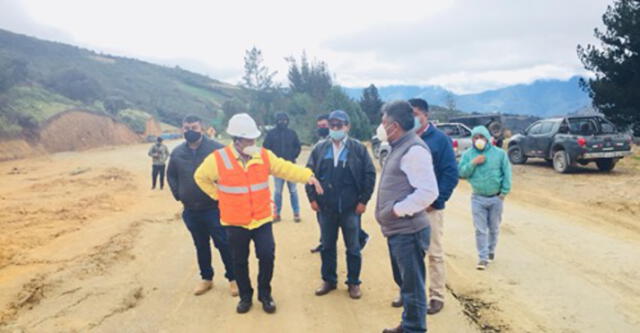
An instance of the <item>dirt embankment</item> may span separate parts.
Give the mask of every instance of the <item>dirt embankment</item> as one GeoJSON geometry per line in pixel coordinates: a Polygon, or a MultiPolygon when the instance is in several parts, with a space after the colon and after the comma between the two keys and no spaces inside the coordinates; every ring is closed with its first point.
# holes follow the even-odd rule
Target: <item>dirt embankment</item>
{"type": "Polygon", "coordinates": [[[145,138],[149,136],[159,136],[163,131],[159,122],[154,118],[148,118],[146,122],[144,136],[145,138]]]}
{"type": "MultiPolygon", "coordinates": [[[[18,159],[48,153],[83,150],[96,147],[137,143],[142,141],[142,137],[130,129],[126,125],[106,116],[82,110],[70,110],[56,115],[45,122],[33,137],[0,141],[0,161],[18,159]]],[[[154,133],[160,130],[156,121],[152,118],[147,124],[146,132],[154,133]]]]}
{"type": "Polygon", "coordinates": [[[73,151],[109,145],[129,144],[139,142],[141,138],[125,125],[105,116],[95,114],[83,111],[68,111],[52,118],[45,123],[40,133],[40,140],[42,145],[50,152],[73,151]]]}

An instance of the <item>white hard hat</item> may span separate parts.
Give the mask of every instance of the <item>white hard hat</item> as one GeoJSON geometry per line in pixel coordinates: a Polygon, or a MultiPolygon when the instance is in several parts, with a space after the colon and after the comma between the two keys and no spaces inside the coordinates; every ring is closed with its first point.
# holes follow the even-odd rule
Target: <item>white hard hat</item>
{"type": "Polygon", "coordinates": [[[230,136],[235,137],[250,139],[255,139],[260,137],[261,133],[257,126],[257,125],[253,118],[249,114],[243,113],[232,116],[230,120],[226,131],[230,136]]]}

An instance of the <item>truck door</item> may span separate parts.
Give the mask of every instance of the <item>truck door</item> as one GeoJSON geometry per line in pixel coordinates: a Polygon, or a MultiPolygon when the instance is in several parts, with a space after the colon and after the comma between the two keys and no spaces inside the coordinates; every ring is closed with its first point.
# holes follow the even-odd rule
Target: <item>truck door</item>
{"type": "Polygon", "coordinates": [[[552,121],[544,121],[541,126],[540,131],[534,138],[535,144],[535,156],[542,157],[547,157],[553,138],[556,122],[552,121]]]}
{"type": "Polygon", "coordinates": [[[542,128],[542,122],[540,121],[531,125],[525,132],[525,134],[520,144],[523,152],[527,156],[537,156],[536,151],[537,150],[536,143],[536,137],[540,132],[542,128]]]}

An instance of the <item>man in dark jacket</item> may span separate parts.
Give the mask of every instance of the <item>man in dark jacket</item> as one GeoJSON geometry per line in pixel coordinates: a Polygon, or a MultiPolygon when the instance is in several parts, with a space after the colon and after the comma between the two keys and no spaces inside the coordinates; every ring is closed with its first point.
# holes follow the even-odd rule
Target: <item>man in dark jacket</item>
{"type": "Polygon", "coordinates": [[[230,281],[231,296],[237,296],[238,292],[235,280],[231,255],[226,230],[220,225],[220,214],[217,201],[215,201],[198,187],[194,179],[194,173],[204,159],[214,151],[223,147],[223,145],[213,140],[208,139],[203,135],[202,122],[198,116],[186,116],[183,121],[182,127],[186,141],[178,146],[172,151],[167,172],[167,179],[174,198],[182,203],[184,208],[182,215],[184,222],[192,236],[196,250],[198,263],[202,280],[197,286],[194,292],[195,295],[202,295],[212,288],[212,281],[214,273],[211,261],[211,254],[210,237],[219,252],[226,271],[225,277],[230,281]]]}
{"type": "Polygon", "coordinates": [[[307,165],[314,173],[321,183],[325,192],[323,196],[318,196],[313,187],[307,186],[307,194],[313,210],[319,213],[322,247],[321,253],[322,263],[321,271],[323,282],[320,288],[315,291],[317,296],[325,295],[337,287],[337,254],[336,247],[338,230],[342,228],[342,234],[347,250],[347,282],[350,298],[357,299],[361,297],[360,282],[361,259],[360,230],[360,216],[365,212],[367,204],[371,197],[375,184],[376,171],[366,147],[357,140],[347,137],[350,126],[349,118],[345,111],[337,110],[329,115],[330,129],[329,138],[315,146],[308,161],[307,165]]]}
{"type": "MultiPolygon", "coordinates": [[[[427,210],[431,228],[430,245],[428,253],[429,263],[428,267],[429,287],[429,300],[428,314],[435,314],[441,311],[444,305],[444,297],[446,293],[445,280],[445,271],[443,243],[443,216],[446,202],[450,197],[458,183],[458,169],[451,139],[429,122],[429,104],[423,99],[416,98],[408,100],[420,125],[416,132],[427,145],[431,152],[434,169],[439,191],[438,198],[427,210]]],[[[399,298],[393,305],[398,304],[399,298]]]]}
{"type": "MultiPolygon", "coordinates": [[[[295,162],[301,151],[301,145],[296,132],[288,127],[289,123],[289,116],[285,113],[276,113],[276,127],[272,130],[268,132],[264,141],[263,147],[273,152],[276,156],[295,163],[295,162]]],[[[274,222],[278,222],[281,220],[282,198],[282,194],[285,180],[280,178],[274,177],[274,199],[276,211],[274,218],[274,222]]],[[[296,183],[292,182],[286,182],[287,186],[289,190],[291,203],[294,214],[294,222],[301,222],[300,213],[299,201],[297,193],[296,183]]]]}

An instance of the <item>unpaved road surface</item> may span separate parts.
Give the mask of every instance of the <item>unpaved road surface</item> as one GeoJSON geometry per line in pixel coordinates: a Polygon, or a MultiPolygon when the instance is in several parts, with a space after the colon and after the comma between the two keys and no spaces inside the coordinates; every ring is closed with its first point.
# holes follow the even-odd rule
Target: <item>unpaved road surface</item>
{"type": "MultiPolygon", "coordinates": [[[[372,216],[373,206],[369,207],[362,223],[373,237],[363,252],[363,299],[350,300],[344,286],[323,298],[312,295],[320,280],[320,258],[308,251],[318,240],[318,226],[307,204],[303,204],[303,223],[293,224],[287,205],[283,222],[276,225],[276,268],[273,286],[279,312],[268,316],[257,305],[246,315],[235,314],[236,299],[229,296],[218,255],[214,255],[215,288],[199,298],[190,294],[198,278],[194,246],[179,216],[180,207],[167,191],[150,191],[147,144],[54,155],[35,159],[0,163],[0,332],[257,332],[377,332],[398,322],[401,311],[388,305],[397,291],[392,281],[386,244],[372,216]]],[[[485,273],[474,270],[476,255],[467,184],[462,182],[449,204],[445,219],[449,293],[443,313],[428,318],[431,332],[584,332],[640,332],[640,173],[634,163],[621,164],[612,174],[604,175],[588,170],[569,175],[558,175],[545,165],[534,163],[514,168],[514,193],[507,200],[497,259],[485,273]]],[[[339,250],[339,275],[345,277],[344,251],[339,250]]],[[[252,259],[252,276],[258,271],[252,259]]]]}

